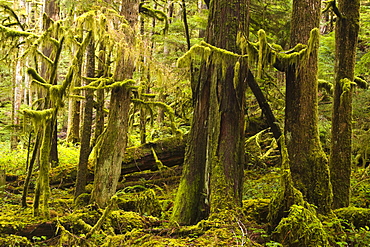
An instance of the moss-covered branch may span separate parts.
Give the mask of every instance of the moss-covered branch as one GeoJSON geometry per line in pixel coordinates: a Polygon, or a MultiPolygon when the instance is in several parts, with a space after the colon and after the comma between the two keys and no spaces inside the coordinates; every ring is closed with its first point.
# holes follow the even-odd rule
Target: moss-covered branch
{"type": "Polygon", "coordinates": [[[336,0],[327,0],[329,1],[324,1],[324,2],[326,5],[325,9],[321,12],[323,13],[327,12],[330,9],[332,9],[334,13],[335,13],[338,18],[343,18],[343,17],[336,4],[336,0]]]}
{"type": "Polygon", "coordinates": [[[25,31],[24,27],[21,23],[18,16],[14,11],[13,9],[12,9],[8,6],[4,4],[0,4],[0,7],[4,8],[5,12],[9,13],[11,17],[13,17],[14,18],[16,22],[11,24],[11,26],[15,25],[19,26],[22,30],[23,31],[25,31]]]}
{"type": "Polygon", "coordinates": [[[356,76],[355,75],[354,81],[359,88],[366,89],[368,88],[368,82],[360,77],[356,76]]]}
{"type": "Polygon", "coordinates": [[[0,33],[2,33],[5,37],[10,38],[28,37],[39,37],[33,33],[25,31],[20,31],[0,25],[0,33]]]}
{"type": "Polygon", "coordinates": [[[142,2],[139,6],[139,13],[141,13],[147,16],[151,17],[160,21],[164,21],[165,22],[165,26],[163,30],[165,34],[168,30],[169,24],[167,15],[162,11],[150,8],[150,7],[144,5],[145,3],[146,2],[142,2]]]}
{"type": "Polygon", "coordinates": [[[29,68],[28,67],[27,72],[33,79],[33,82],[47,89],[49,89],[51,85],[43,78],[42,78],[34,68],[29,68]]]}
{"type": "Polygon", "coordinates": [[[323,89],[327,91],[330,94],[334,93],[333,92],[333,84],[330,82],[322,79],[318,79],[318,87],[319,89],[323,89]]]}

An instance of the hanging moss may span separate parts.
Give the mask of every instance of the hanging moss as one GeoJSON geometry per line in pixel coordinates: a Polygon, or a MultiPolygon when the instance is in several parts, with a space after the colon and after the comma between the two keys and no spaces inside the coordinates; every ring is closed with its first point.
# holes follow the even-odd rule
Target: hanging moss
{"type": "Polygon", "coordinates": [[[354,81],[359,88],[366,89],[368,88],[368,82],[360,77],[356,76],[354,79],[354,81]]]}
{"type": "Polygon", "coordinates": [[[139,5],[139,13],[141,13],[148,16],[156,19],[160,21],[164,21],[165,22],[165,26],[163,30],[164,33],[167,33],[169,27],[169,23],[167,15],[162,11],[150,8],[150,7],[143,5],[147,3],[145,2],[141,2],[139,5]]]}
{"type": "Polygon", "coordinates": [[[333,93],[333,84],[330,82],[325,80],[319,79],[318,80],[318,87],[319,89],[323,89],[327,91],[326,92],[332,95],[333,93]]]}
{"type": "Polygon", "coordinates": [[[131,100],[134,104],[139,105],[140,105],[146,108],[149,112],[151,116],[151,120],[153,124],[154,115],[152,107],[157,107],[165,110],[165,112],[167,112],[171,123],[171,127],[173,134],[178,133],[176,134],[181,134],[181,133],[176,126],[175,122],[175,118],[174,111],[171,107],[164,103],[159,101],[145,101],[141,99],[133,99],[131,100]]]}
{"type": "Polygon", "coordinates": [[[30,118],[32,122],[35,129],[35,133],[37,133],[37,132],[40,127],[44,126],[47,120],[51,119],[54,113],[55,109],[52,108],[50,109],[40,111],[30,110],[26,109],[21,112],[25,115],[23,116],[30,118]]]}
{"type": "Polygon", "coordinates": [[[195,45],[187,52],[183,56],[178,59],[177,64],[178,67],[189,67],[195,59],[199,57],[206,62],[207,66],[212,58],[212,64],[220,67],[222,72],[222,78],[225,79],[226,75],[226,71],[228,67],[234,65],[234,67],[239,60],[248,56],[246,55],[241,55],[219,48],[211,45],[203,41],[199,44],[195,45]]]}
{"type": "Polygon", "coordinates": [[[64,105],[63,99],[65,94],[65,89],[64,91],[63,85],[54,85],[49,88],[49,89],[51,101],[54,102],[55,106],[58,107],[63,107],[64,105]]]}
{"type": "Polygon", "coordinates": [[[235,91],[238,88],[239,80],[240,64],[240,63],[241,62],[237,61],[234,66],[234,75],[233,82],[235,91]]]}
{"type": "Polygon", "coordinates": [[[298,44],[293,48],[285,52],[279,45],[275,44],[271,44],[267,42],[266,33],[261,28],[258,32],[259,41],[255,43],[249,41],[243,36],[239,35],[237,42],[243,53],[248,53],[249,63],[252,64],[257,63],[257,78],[261,78],[263,68],[273,65],[277,62],[284,71],[288,66],[295,65],[305,66],[305,62],[308,58],[312,51],[317,50],[319,43],[319,30],[316,28],[312,30],[311,29],[310,38],[307,45],[302,44],[298,44]]]}

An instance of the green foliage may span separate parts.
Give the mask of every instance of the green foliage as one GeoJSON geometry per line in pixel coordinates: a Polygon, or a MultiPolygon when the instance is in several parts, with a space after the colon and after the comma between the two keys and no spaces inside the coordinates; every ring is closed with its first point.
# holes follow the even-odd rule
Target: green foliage
{"type": "Polygon", "coordinates": [[[289,42],[290,25],[290,21],[292,5],[292,0],[266,0],[262,1],[252,0],[250,10],[250,30],[252,35],[257,36],[257,31],[261,29],[265,30],[269,35],[269,40],[280,45],[286,49],[289,42]]]}
{"type": "Polygon", "coordinates": [[[270,199],[277,193],[280,187],[279,180],[281,176],[277,168],[259,168],[255,169],[249,170],[245,172],[245,177],[243,195],[243,199],[247,200],[248,199],[260,199],[258,198],[270,199]]]}
{"type": "Polygon", "coordinates": [[[370,209],[368,208],[364,208],[348,207],[346,208],[341,208],[334,211],[334,212],[338,217],[339,218],[345,220],[345,223],[348,224],[352,225],[357,228],[365,227],[369,228],[370,226],[370,209]]]}
{"type": "Polygon", "coordinates": [[[318,64],[319,68],[318,73],[318,78],[333,83],[334,81],[334,73],[335,51],[335,37],[333,31],[332,33],[321,35],[320,40],[320,45],[318,59],[318,64]]]}
{"type": "Polygon", "coordinates": [[[362,76],[368,80],[370,77],[370,52],[367,52],[367,53],[362,56],[361,56],[360,60],[356,63],[356,74],[357,74],[362,76]]]}
{"type": "Polygon", "coordinates": [[[20,175],[26,173],[26,169],[27,151],[26,149],[22,149],[10,150],[10,144],[7,142],[1,142],[0,145],[0,169],[5,169],[8,174],[20,175]]]}

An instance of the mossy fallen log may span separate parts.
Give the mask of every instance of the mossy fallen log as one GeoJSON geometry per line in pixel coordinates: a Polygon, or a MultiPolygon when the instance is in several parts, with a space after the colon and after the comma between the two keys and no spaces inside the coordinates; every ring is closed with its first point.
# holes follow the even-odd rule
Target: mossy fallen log
{"type": "Polygon", "coordinates": [[[184,137],[175,136],[154,142],[147,143],[136,147],[127,148],[126,153],[124,157],[122,166],[121,175],[148,170],[158,170],[157,161],[160,160],[164,166],[171,167],[182,164],[184,159],[185,149],[187,139],[187,135],[183,136],[184,137]],[[152,148],[157,156],[158,160],[154,157],[152,148]]]}
{"type": "Polygon", "coordinates": [[[57,232],[56,222],[43,222],[43,223],[31,225],[28,225],[22,229],[18,232],[15,234],[17,235],[25,237],[29,239],[31,239],[35,237],[43,237],[48,239],[52,237],[56,236],[57,232]]]}

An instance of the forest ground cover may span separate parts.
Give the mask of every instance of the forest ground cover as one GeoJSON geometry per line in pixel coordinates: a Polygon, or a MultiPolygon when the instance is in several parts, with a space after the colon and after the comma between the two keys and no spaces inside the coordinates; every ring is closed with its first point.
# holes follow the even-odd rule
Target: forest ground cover
{"type": "MultiPolygon", "coordinates": [[[[35,176],[31,180],[31,192],[27,198],[28,207],[25,209],[20,206],[22,187],[25,177],[25,165],[27,157],[27,149],[20,147],[16,150],[2,153],[0,159],[2,167],[6,169],[7,180],[6,187],[2,190],[0,218],[0,246],[169,246],[285,246],[271,240],[271,234],[267,220],[270,201],[279,190],[281,173],[279,156],[273,143],[272,135],[266,130],[261,130],[246,138],[246,155],[249,161],[245,166],[243,203],[240,218],[229,219],[225,216],[225,222],[214,222],[210,219],[202,221],[194,226],[181,226],[169,221],[176,191],[181,173],[181,165],[142,171],[121,176],[119,188],[108,215],[104,216],[104,210],[89,202],[89,194],[82,194],[77,201],[73,201],[74,183],[77,171],[78,147],[61,141],[59,145],[60,165],[51,169],[51,196],[50,200],[51,218],[47,220],[32,215],[33,187],[35,176]],[[99,218],[102,222],[97,228],[99,218]]],[[[330,240],[330,246],[367,246],[370,242],[370,213],[368,208],[370,199],[370,169],[367,164],[357,162],[353,167],[351,204],[350,211],[342,209],[336,212],[338,217],[322,219],[324,229],[330,240]]],[[[320,136],[326,150],[325,143],[329,142],[330,104],[320,104],[320,136]]],[[[354,104],[356,125],[363,129],[367,122],[363,114],[368,110],[363,106],[369,92],[359,92],[354,104]]],[[[356,128],[354,142],[354,149],[358,154],[366,155],[367,150],[364,146],[365,134],[356,128]]],[[[91,192],[92,186],[91,179],[86,191],[91,192]]],[[[1,142],[2,148],[9,143],[1,142]]]]}

